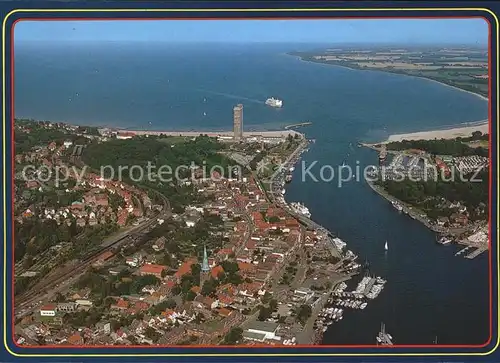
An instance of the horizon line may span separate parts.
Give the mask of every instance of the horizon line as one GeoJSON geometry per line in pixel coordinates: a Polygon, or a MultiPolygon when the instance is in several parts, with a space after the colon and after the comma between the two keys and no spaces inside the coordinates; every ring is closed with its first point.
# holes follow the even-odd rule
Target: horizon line
{"type": "Polygon", "coordinates": [[[287,44],[316,45],[318,44],[327,46],[344,45],[366,45],[373,46],[377,45],[390,46],[403,46],[407,47],[416,46],[464,46],[482,48],[487,47],[488,43],[468,42],[414,42],[410,44],[390,41],[366,42],[361,41],[341,42],[315,41],[298,40],[296,41],[267,41],[263,40],[247,41],[215,40],[185,40],[181,41],[175,40],[162,40],[158,39],[154,40],[146,39],[80,39],[76,40],[68,39],[60,39],[56,40],[44,39],[14,39],[14,44],[19,43],[49,43],[53,44],[62,43],[135,43],[152,43],[187,44],[287,44]]]}

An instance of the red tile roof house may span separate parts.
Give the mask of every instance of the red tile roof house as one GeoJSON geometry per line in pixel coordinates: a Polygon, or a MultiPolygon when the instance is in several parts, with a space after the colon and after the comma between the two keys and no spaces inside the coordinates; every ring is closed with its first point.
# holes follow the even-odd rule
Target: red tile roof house
{"type": "Polygon", "coordinates": [[[114,256],[114,253],[111,251],[107,251],[99,255],[98,260],[105,261],[109,259],[114,256]]]}
{"type": "Polygon", "coordinates": [[[161,275],[163,271],[167,269],[166,266],[160,265],[150,264],[146,264],[142,266],[141,267],[139,271],[142,276],[147,275],[153,275],[160,279],[163,277],[161,275]]]}
{"type": "Polygon", "coordinates": [[[48,149],[52,151],[56,149],[57,146],[55,142],[51,142],[48,146],[48,149]]]}
{"type": "Polygon", "coordinates": [[[55,316],[56,312],[56,305],[54,304],[47,304],[49,305],[45,305],[40,308],[40,315],[43,316],[55,316]]]}
{"type": "Polygon", "coordinates": [[[211,269],[211,276],[215,279],[217,279],[219,276],[219,274],[224,273],[224,270],[222,266],[219,265],[211,269]]]}
{"type": "Polygon", "coordinates": [[[111,305],[111,309],[114,310],[125,310],[129,308],[129,302],[125,300],[121,299],[116,302],[116,303],[111,305]]]}
{"type": "Polygon", "coordinates": [[[26,187],[30,189],[38,188],[39,184],[36,180],[30,180],[32,181],[27,181],[26,183],[26,187]]]}
{"type": "Polygon", "coordinates": [[[226,308],[222,307],[223,308],[219,308],[217,311],[221,316],[226,317],[230,316],[232,312],[233,311],[226,308]]]}
{"type": "Polygon", "coordinates": [[[68,338],[68,343],[72,345],[83,345],[84,343],[83,337],[77,333],[68,338]]]}
{"type": "Polygon", "coordinates": [[[175,278],[179,281],[181,280],[182,276],[186,274],[191,272],[191,265],[192,265],[199,262],[197,260],[196,258],[192,258],[183,262],[183,263],[179,268],[175,274],[175,278]]]}
{"type": "Polygon", "coordinates": [[[263,285],[263,284],[256,282],[252,282],[254,283],[247,283],[243,284],[240,288],[239,294],[240,294],[247,297],[252,297],[259,293],[259,291],[263,291],[261,289],[263,285]]]}
{"type": "Polygon", "coordinates": [[[95,197],[95,201],[97,205],[102,206],[108,206],[108,196],[105,194],[97,194],[95,197]]]}
{"type": "Polygon", "coordinates": [[[146,310],[149,308],[149,304],[143,301],[137,301],[139,302],[135,302],[135,304],[128,309],[127,312],[130,316],[131,315],[137,314],[146,310]]]}
{"type": "Polygon", "coordinates": [[[118,215],[118,219],[117,224],[121,226],[123,226],[126,224],[128,216],[128,211],[124,209],[120,211],[118,215]]]}
{"type": "Polygon", "coordinates": [[[256,269],[255,265],[254,265],[250,263],[242,262],[238,262],[238,266],[240,274],[244,277],[247,273],[251,273],[255,271],[256,269]]]}
{"type": "Polygon", "coordinates": [[[234,253],[234,250],[231,248],[224,248],[226,249],[222,249],[217,253],[217,257],[221,260],[226,260],[228,259],[230,255],[234,253]]]}
{"type": "Polygon", "coordinates": [[[224,306],[229,306],[234,303],[234,299],[231,297],[225,294],[219,294],[218,293],[217,298],[219,301],[219,306],[226,307],[224,306]]]}

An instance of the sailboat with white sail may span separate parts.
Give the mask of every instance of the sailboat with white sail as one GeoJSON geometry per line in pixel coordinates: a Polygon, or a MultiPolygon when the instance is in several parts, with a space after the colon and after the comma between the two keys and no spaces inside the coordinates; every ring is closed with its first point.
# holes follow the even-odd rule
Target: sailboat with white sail
{"type": "Polygon", "coordinates": [[[388,243],[386,239],[385,246],[384,247],[385,251],[388,251],[388,243]]]}

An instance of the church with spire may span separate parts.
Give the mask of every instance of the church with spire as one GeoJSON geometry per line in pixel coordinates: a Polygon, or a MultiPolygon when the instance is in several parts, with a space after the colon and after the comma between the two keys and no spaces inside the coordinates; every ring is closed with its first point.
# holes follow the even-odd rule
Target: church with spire
{"type": "Polygon", "coordinates": [[[200,275],[200,286],[202,285],[204,281],[206,281],[210,279],[210,272],[211,272],[208,259],[207,251],[206,249],[206,245],[204,245],[203,258],[200,275]]]}

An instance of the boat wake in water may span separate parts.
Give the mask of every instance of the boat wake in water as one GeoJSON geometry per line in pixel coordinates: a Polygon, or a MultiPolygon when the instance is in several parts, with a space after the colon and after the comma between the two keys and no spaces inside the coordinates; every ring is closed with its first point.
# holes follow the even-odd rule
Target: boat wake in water
{"type": "Polygon", "coordinates": [[[231,94],[220,92],[207,90],[201,89],[196,89],[196,91],[201,92],[206,94],[210,94],[227,98],[239,100],[244,100],[250,102],[261,104],[265,104],[265,101],[260,100],[243,96],[239,95],[231,94]]]}

